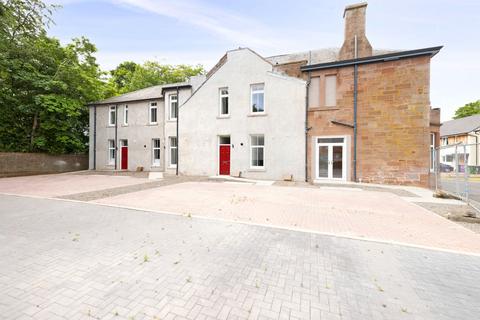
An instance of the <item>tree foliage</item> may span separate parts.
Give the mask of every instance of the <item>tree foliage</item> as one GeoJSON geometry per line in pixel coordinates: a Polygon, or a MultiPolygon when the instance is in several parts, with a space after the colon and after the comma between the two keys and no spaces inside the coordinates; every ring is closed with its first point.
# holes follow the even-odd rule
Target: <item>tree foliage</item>
{"type": "Polygon", "coordinates": [[[42,0],[0,0],[0,151],[22,151],[60,153],[79,153],[88,150],[88,103],[111,96],[163,83],[184,81],[188,77],[204,71],[201,66],[176,66],[164,65],[154,62],[148,62],[142,65],[129,61],[122,63],[114,70],[109,73],[101,72],[94,55],[97,50],[94,44],[84,37],[73,39],[68,45],[63,45],[56,39],[48,36],[46,30],[52,22],[51,14],[59,7],[45,4],[42,0]]]}
{"type": "Polygon", "coordinates": [[[204,68],[200,65],[195,66],[185,65],[165,65],[152,61],[148,61],[141,65],[131,61],[127,61],[122,63],[115,69],[110,72],[111,76],[110,81],[116,92],[120,94],[145,88],[151,86],[170,83],[183,82],[188,78],[205,72],[204,68]]]}
{"type": "Polygon", "coordinates": [[[62,46],[58,40],[47,36],[45,28],[51,21],[51,14],[55,7],[46,5],[38,0],[10,0],[1,3],[0,42],[0,111],[2,115],[0,122],[0,149],[6,151],[41,151],[53,153],[85,152],[87,145],[88,117],[87,102],[99,99],[103,96],[100,70],[93,55],[96,51],[96,47],[85,38],[74,39],[69,45],[62,46]]]}
{"type": "Polygon", "coordinates": [[[457,109],[455,113],[454,119],[457,119],[473,115],[480,114],[480,100],[477,100],[477,101],[469,103],[457,109]]]}

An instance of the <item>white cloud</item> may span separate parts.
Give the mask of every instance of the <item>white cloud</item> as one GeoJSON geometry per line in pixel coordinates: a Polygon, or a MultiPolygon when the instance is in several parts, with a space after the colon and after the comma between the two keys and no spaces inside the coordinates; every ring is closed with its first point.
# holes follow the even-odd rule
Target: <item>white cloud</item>
{"type": "Polygon", "coordinates": [[[219,7],[212,6],[204,1],[188,0],[178,0],[174,1],[162,0],[111,0],[114,4],[140,9],[177,20],[183,23],[189,24],[203,29],[213,34],[221,37],[231,42],[237,46],[249,46],[257,48],[268,48],[277,47],[281,45],[280,41],[275,36],[275,32],[257,21],[219,7]]]}

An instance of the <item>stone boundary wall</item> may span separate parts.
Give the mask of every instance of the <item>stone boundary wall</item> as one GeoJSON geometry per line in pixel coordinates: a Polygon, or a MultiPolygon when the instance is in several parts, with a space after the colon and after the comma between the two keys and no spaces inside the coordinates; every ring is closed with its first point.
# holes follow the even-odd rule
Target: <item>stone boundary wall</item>
{"type": "Polygon", "coordinates": [[[22,153],[0,152],[0,177],[18,176],[27,175],[57,173],[82,170],[88,170],[88,154],[55,155],[40,153],[22,153]]]}

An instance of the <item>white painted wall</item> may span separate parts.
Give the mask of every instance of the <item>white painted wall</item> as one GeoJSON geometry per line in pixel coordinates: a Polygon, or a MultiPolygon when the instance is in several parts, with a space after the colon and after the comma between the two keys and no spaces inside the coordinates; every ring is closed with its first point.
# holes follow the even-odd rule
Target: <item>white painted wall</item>
{"type": "Polygon", "coordinates": [[[304,180],[305,142],[305,103],[306,85],[305,81],[277,74],[272,72],[272,65],[247,48],[227,52],[227,62],[209,78],[180,109],[179,171],[183,174],[192,175],[218,175],[218,136],[230,134],[232,147],[231,152],[231,174],[236,175],[240,172],[246,178],[279,180],[288,175],[292,174],[295,180],[304,180]],[[251,134],[265,134],[265,170],[250,170],[250,138],[251,134]],[[265,83],[265,115],[253,116],[250,112],[250,84],[265,83]],[[229,87],[229,100],[230,118],[219,118],[219,90],[223,87],[229,87]]]}

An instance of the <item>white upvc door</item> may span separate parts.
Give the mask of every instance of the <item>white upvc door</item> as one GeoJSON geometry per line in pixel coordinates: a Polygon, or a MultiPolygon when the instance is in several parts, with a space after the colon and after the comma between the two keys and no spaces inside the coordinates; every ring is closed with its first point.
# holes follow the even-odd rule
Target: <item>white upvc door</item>
{"type": "Polygon", "coordinates": [[[316,155],[316,179],[323,180],[321,179],[338,180],[346,180],[346,157],[345,138],[326,138],[317,138],[316,155]]]}

